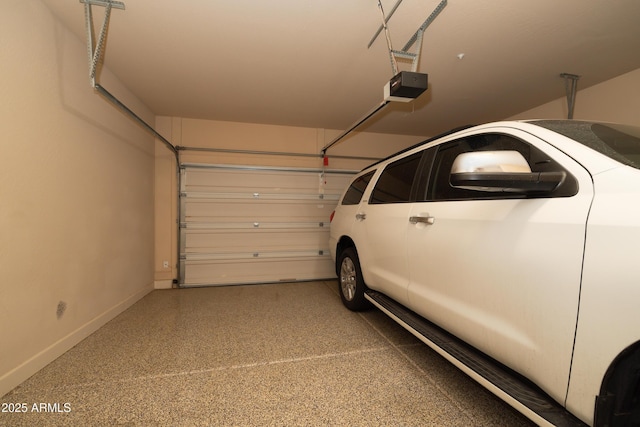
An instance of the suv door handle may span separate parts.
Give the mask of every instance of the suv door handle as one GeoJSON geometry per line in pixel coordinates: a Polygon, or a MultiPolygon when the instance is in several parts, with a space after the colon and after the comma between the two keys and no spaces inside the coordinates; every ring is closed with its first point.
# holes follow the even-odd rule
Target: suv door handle
{"type": "Polygon", "coordinates": [[[430,225],[434,224],[435,220],[435,218],[434,217],[429,215],[430,214],[422,214],[424,215],[412,216],[408,219],[411,224],[424,223],[430,225]]]}
{"type": "Polygon", "coordinates": [[[365,220],[366,218],[366,214],[364,213],[357,213],[355,216],[356,219],[359,220],[365,220]]]}

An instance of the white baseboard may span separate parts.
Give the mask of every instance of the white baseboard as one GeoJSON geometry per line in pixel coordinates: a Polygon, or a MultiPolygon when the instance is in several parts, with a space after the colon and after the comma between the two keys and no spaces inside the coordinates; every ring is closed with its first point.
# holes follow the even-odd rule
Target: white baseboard
{"type": "Polygon", "coordinates": [[[15,368],[0,377],[0,397],[5,395],[33,375],[87,337],[111,320],[131,306],[154,289],[153,284],[149,284],[140,290],[83,325],[77,329],[41,351],[15,368]]]}
{"type": "Polygon", "coordinates": [[[173,287],[173,281],[174,280],[171,279],[167,280],[156,280],[154,283],[154,288],[157,289],[172,289],[173,287]]]}

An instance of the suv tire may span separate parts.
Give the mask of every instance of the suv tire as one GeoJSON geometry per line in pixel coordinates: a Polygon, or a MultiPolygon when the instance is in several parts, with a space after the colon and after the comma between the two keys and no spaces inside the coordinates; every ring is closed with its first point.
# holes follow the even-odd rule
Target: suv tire
{"type": "Polygon", "coordinates": [[[370,307],[369,303],[365,298],[364,294],[366,289],[366,286],[363,279],[359,261],[355,248],[349,247],[340,253],[338,260],[338,276],[339,280],[338,287],[342,302],[349,309],[353,311],[361,311],[370,307]]]}

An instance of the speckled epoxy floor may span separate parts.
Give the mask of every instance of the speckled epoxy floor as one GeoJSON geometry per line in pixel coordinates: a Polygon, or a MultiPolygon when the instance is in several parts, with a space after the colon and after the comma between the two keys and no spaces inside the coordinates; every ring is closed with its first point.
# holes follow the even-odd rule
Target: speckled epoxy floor
{"type": "Polygon", "coordinates": [[[354,314],[342,307],[334,281],[153,291],[143,299],[1,399],[1,403],[41,403],[58,404],[59,412],[0,413],[0,425],[79,425],[206,426],[315,425],[472,426],[531,426],[530,422],[463,374],[377,310],[354,314]]]}

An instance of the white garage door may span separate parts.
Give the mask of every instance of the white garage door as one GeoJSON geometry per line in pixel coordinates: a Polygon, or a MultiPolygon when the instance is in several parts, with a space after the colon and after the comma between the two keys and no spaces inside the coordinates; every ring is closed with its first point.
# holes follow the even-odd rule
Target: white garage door
{"type": "Polygon", "coordinates": [[[324,171],[317,169],[298,169],[190,164],[182,164],[181,169],[180,226],[180,286],[202,286],[312,280],[336,277],[328,248],[329,218],[343,190],[348,184],[353,172],[347,171],[324,171]]]}

